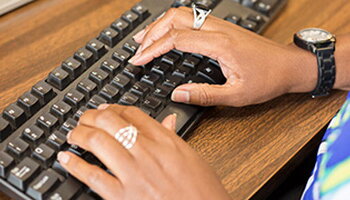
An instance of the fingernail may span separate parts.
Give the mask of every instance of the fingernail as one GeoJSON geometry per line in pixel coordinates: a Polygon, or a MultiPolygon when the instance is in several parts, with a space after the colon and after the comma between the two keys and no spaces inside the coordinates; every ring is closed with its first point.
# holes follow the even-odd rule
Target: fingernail
{"type": "Polygon", "coordinates": [[[68,141],[70,139],[72,132],[73,131],[69,131],[66,137],[68,141]]]}
{"type": "Polygon", "coordinates": [[[175,113],[173,113],[172,126],[174,130],[176,128],[177,114],[175,113]]]}
{"type": "Polygon", "coordinates": [[[67,164],[70,158],[70,157],[67,153],[63,152],[59,152],[57,156],[57,158],[60,163],[67,164]]]}
{"type": "Polygon", "coordinates": [[[138,40],[139,39],[144,35],[146,30],[144,29],[138,32],[138,33],[133,36],[134,40],[138,40]]]}
{"type": "Polygon", "coordinates": [[[102,104],[98,106],[97,110],[103,110],[110,106],[109,104],[102,104]]]}
{"type": "Polygon", "coordinates": [[[190,101],[190,93],[188,91],[178,90],[174,90],[171,96],[172,101],[179,102],[181,102],[186,103],[190,101]]]}
{"type": "Polygon", "coordinates": [[[129,60],[128,62],[132,64],[136,65],[137,62],[141,56],[141,54],[138,54],[134,56],[130,59],[129,60]]]}

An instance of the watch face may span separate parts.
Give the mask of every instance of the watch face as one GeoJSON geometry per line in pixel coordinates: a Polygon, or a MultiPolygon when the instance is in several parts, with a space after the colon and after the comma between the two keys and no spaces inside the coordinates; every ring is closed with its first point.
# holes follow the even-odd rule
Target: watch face
{"type": "Polygon", "coordinates": [[[308,28],[310,29],[305,29],[298,32],[297,35],[299,38],[307,42],[312,43],[321,43],[326,42],[333,38],[333,35],[330,33],[324,30],[316,28],[308,28]]]}

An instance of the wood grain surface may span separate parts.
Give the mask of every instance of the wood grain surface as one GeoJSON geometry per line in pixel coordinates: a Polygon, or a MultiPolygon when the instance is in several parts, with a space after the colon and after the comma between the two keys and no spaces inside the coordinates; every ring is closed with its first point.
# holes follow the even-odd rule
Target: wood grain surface
{"type": "MultiPolygon", "coordinates": [[[[246,199],[251,198],[262,199],[285,178],[288,173],[317,145],[317,141],[320,137],[319,131],[327,124],[341,106],[346,96],[345,92],[336,91],[331,96],[314,100],[304,94],[294,94],[286,95],[264,104],[240,108],[229,108],[219,107],[211,109],[205,115],[188,140],[189,144],[199,152],[214,168],[221,178],[223,183],[233,199],[246,199]]],[[[15,101],[21,94],[30,89],[33,84],[46,77],[49,72],[86,43],[125,11],[131,8],[138,0],[39,0],[34,3],[19,9],[0,18],[0,111],[9,104],[15,101]]],[[[300,29],[311,26],[324,28],[336,34],[350,32],[350,2],[343,0],[289,0],[287,7],[265,32],[264,36],[278,42],[287,44],[291,42],[292,35],[300,29]]],[[[5,194],[0,193],[0,199],[8,199],[5,194]]]]}

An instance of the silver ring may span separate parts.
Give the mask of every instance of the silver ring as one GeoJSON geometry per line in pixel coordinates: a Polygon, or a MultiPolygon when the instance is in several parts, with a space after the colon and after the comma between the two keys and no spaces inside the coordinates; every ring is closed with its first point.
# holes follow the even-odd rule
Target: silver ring
{"type": "Polygon", "coordinates": [[[202,27],[207,17],[211,12],[212,11],[211,9],[207,10],[202,9],[197,7],[196,4],[193,3],[192,5],[193,11],[194,16],[193,29],[198,30],[202,27]]]}
{"type": "Polygon", "coordinates": [[[121,129],[117,132],[116,132],[114,136],[117,141],[124,147],[127,149],[131,149],[134,145],[136,142],[137,137],[138,133],[138,131],[134,126],[130,125],[126,127],[121,129]]]}

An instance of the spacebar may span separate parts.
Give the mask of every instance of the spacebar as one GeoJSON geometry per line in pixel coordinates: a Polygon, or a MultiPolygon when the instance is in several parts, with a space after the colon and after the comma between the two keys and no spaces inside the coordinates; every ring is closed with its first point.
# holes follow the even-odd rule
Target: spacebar
{"type": "Polygon", "coordinates": [[[183,131],[187,130],[189,125],[194,124],[192,123],[196,116],[200,111],[200,107],[196,106],[170,102],[156,118],[156,120],[160,122],[166,117],[169,115],[176,113],[177,115],[176,128],[176,132],[179,136],[183,136],[183,131]]]}

